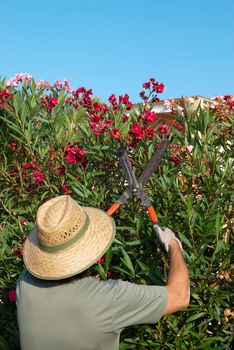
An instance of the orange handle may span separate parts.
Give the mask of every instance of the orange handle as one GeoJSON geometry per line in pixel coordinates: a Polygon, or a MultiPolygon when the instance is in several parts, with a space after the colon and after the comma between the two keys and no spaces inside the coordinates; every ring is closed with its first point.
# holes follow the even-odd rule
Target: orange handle
{"type": "Polygon", "coordinates": [[[151,218],[151,219],[153,222],[154,223],[159,221],[155,211],[153,207],[153,206],[149,207],[147,209],[151,218]]]}
{"type": "Polygon", "coordinates": [[[115,202],[117,203],[115,203],[107,210],[107,214],[111,215],[109,216],[113,215],[113,214],[119,207],[120,206],[119,203],[115,202]]]}

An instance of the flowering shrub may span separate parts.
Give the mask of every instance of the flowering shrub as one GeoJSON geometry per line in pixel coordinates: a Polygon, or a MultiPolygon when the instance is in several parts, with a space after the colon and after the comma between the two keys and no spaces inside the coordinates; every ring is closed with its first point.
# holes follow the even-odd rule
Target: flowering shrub
{"type": "MultiPolygon", "coordinates": [[[[134,106],[127,94],[120,96],[110,95],[108,105],[92,97],[92,90],[81,87],[75,90],[67,80],[57,81],[52,85],[46,81],[35,82],[29,74],[18,74],[8,82],[4,80],[0,82],[0,246],[1,257],[0,270],[0,349],[18,349],[18,342],[15,306],[15,282],[22,268],[23,244],[29,231],[33,227],[38,206],[55,195],[69,194],[82,205],[95,206],[107,210],[125,188],[125,179],[116,155],[117,142],[120,138],[128,148],[137,177],[166,135],[170,141],[170,146],[157,173],[153,175],[146,187],[146,191],[156,210],[162,225],[171,227],[178,235],[184,245],[184,253],[191,277],[191,303],[188,308],[176,314],[163,318],[158,324],[138,326],[124,330],[121,336],[120,349],[219,349],[225,349],[232,340],[232,323],[233,311],[230,304],[230,292],[233,270],[230,265],[233,258],[231,231],[232,208],[231,203],[232,164],[231,153],[233,113],[233,97],[216,98],[213,109],[201,105],[194,108],[194,104],[184,99],[181,105],[174,101],[175,122],[171,125],[161,124],[156,113],[152,111],[152,104],[158,101],[158,95],[164,91],[164,85],[153,78],[143,84],[143,91],[139,92],[143,103],[134,106]]],[[[147,213],[133,198],[126,207],[120,207],[115,215],[117,234],[113,245],[92,269],[103,278],[122,278],[136,283],[149,284],[163,284],[164,271],[167,267],[167,257],[157,247],[152,226],[147,213]]]]}

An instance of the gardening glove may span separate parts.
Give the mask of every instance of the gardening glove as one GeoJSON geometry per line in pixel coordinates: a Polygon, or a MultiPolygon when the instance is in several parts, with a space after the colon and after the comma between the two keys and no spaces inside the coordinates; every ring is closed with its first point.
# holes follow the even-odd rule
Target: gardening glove
{"type": "Polygon", "coordinates": [[[156,222],[153,227],[156,233],[157,238],[160,243],[166,251],[167,252],[168,252],[170,239],[171,240],[175,240],[178,242],[182,252],[183,250],[182,245],[179,239],[177,238],[176,237],[172,230],[171,230],[168,228],[164,228],[162,229],[156,222]]]}

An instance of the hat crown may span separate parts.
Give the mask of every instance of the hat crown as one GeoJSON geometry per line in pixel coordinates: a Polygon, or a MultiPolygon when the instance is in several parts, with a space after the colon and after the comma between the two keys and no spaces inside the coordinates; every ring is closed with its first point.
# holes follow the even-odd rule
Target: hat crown
{"type": "Polygon", "coordinates": [[[73,237],[83,226],[86,219],[86,215],[84,211],[69,195],[64,195],[53,198],[45,203],[38,209],[36,222],[38,229],[38,239],[43,245],[51,247],[63,244],[73,237]]]}

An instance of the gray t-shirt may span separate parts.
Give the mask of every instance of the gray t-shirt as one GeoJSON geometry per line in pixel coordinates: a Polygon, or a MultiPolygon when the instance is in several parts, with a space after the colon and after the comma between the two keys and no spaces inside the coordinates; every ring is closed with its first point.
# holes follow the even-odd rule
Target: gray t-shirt
{"type": "Polygon", "coordinates": [[[86,277],[74,281],[68,284],[62,284],[58,281],[45,281],[35,278],[25,270],[20,275],[17,285],[17,312],[20,336],[21,350],[118,350],[120,333],[125,327],[147,323],[156,323],[162,316],[166,306],[168,297],[166,288],[162,286],[152,286],[138,285],[119,280],[108,280],[104,281],[98,280],[93,277],[86,277]]]}

